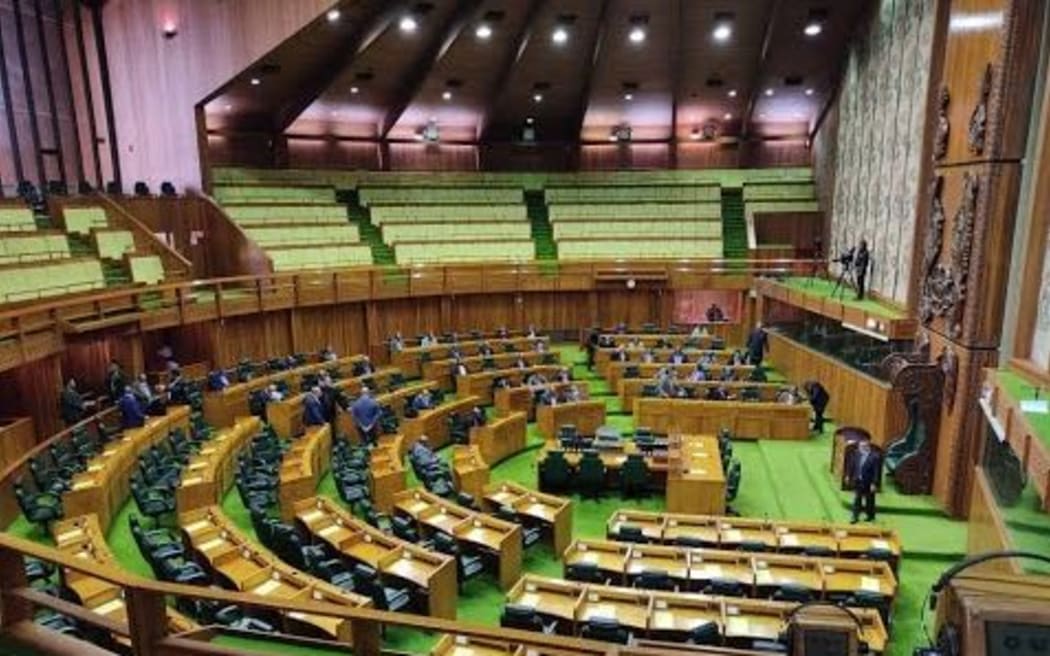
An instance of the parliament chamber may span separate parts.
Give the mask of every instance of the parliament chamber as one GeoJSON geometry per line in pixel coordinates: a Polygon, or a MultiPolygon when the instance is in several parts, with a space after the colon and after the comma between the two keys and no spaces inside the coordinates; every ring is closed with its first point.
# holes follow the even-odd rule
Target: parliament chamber
{"type": "Polygon", "coordinates": [[[0,567],[0,655],[232,656],[255,654],[650,656],[677,654],[960,656],[1050,653],[1050,92],[1050,10],[1042,0],[436,0],[398,3],[387,0],[0,0],[0,567]]]}

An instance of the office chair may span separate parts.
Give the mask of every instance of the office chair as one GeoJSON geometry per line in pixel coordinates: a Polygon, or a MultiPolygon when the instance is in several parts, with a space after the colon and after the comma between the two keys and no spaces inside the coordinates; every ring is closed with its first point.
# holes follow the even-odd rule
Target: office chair
{"type": "Polygon", "coordinates": [[[52,522],[63,517],[63,510],[61,497],[51,492],[30,492],[24,488],[20,481],[15,483],[14,492],[19,506],[23,514],[30,522],[39,526],[45,533],[49,533],[49,527],[52,522]]]}
{"type": "Polygon", "coordinates": [[[420,539],[420,535],[412,519],[404,516],[396,516],[391,519],[391,527],[393,535],[398,538],[407,542],[414,543],[418,543],[420,539]]]}
{"type": "Polygon", "coordinates": [[[539,486],[541,491],[548,492],[560,492],[568,489],[572,474],[571,470],[561,451],[549,451],[538,466],[539,486]]]}
{"type": "Polygon", "coordinates": [[[630,632],[620,624],[617,619],[597,616],[592,616],[585,624],[581,632],[580,637],[586,639],[622,644],[626,645],[630,642],[632,637],[630,632]]]}
{"type": "Polygon", "coordinates": [[[305,570],[315,576],[347,591],[354,591],[353,575],[340,559],[331,557],[325,547],[321,545],[310,545],[302,549],[305,570]]]}
{"type": "Polygon", "coordinates": [[[577,476],[577,480],[581,496],[593,498],[600,498],[604,490],[606,473],[606,468],[603,462],[595,451],[585,451],[579,465],[577,476]]]}
{"type": "Polygon", "coordinates": [[[380,582],[378,573],[375,569],[363,564],[356,564],[353,570],[353,576],[355,588],[359,593],[371,598],[377,610],[396,612],[403,610],[411,604],[411,592],[406,588],[389,587],[380,582]]]}
{"type": "Polygon", "coordinates": [[[721,644],[721,635],[718,623],[713,621],[707,621],[692,628],[688,633],[687,644],[693,645],[712,646],[721,644]]]}
{"type": "Polygon", "coordinates": [[[638,574],[634,580],[633,587],[650,590],[677,592],[677,586],[666,571],[662,570],[651,570],[647,569],[638,574]]]}
{"type": "Polygon", "coordinates": [[[808,545],[802,549],[802,554],[809,557],[823,557],[827,558],[834,557],[836,554],[835,550],[825,545],[808,545]]]}
{"type": "Polygon", "coordinates": [[[453,536],[438,531],[434,537],[434,549],[439,552],[454,557],[457,565],[458,580],[461,591],[465,582],[478,576],[484,571],[484,562],[480,555],[465,553],[453,536]]]}
{"type": "Polygon", "coordinates": [[[620,475],[621,481],[621,492],[623,497],[628,498],[639,496],[647,496],[650,488],[650,470],[645,460],[639,453],[629,454],[621,469],[620,475]]]}
{"type": "Polygon", "coordinates": [[[614,540],[622,542],[641,543],[647,543],[648,541],[641,527],[625,524],[621,524],[619,528],[613,536],[614,540]]]}
{"type": "Polygon", "coordinates": [[[767,545],[763,542],[759,540],[743,540],[737,544],[737,550],[752,553],[761,553],[767,551],[768,549],[767,545]]]}
{"type": "Polygon", "coordinates": [[[534,607],[520,604],[506,604],[500,618],[500,627],[538,632],[549,635],[556,634],[558,624],[556,620],[547,622],[539,615],[534,607]]]}
{"type": "Polygon", "coordinates": [[[596,563],[584,562],[579,562],[565,565],[565,579],[587,583],[606,585],[609,583],[609,579],[599,568],[596,563]]]}
{"type": "Polygon", "coordinates": [[[716,578],[712,578],[702,590],[703,594],[731,597],[743,597],[747,596],[747,592],[742,584],[738,581],[734,579],[716,578]]]}
{"type": "Polygon", "coordinates": [[[798,584],[785,583],[777,588],[772,596],[772,600],[799,603],[806,603],[814,600],[814,592],[806,587],[798,584]]]}
{"type": "Polygon", "coordinates": [[[478,509],[474,496],[466,492],[461,491],[456,494],[455,500],[457,504],[465,508],[477,511],[478,509]]]}
{"type": "Polygon", "coordinates": [[[149,187],[146,182],[142,181],[135,181],[133,189],[135,196],[146,197],[150,196],[150,191],[149,187]]]}

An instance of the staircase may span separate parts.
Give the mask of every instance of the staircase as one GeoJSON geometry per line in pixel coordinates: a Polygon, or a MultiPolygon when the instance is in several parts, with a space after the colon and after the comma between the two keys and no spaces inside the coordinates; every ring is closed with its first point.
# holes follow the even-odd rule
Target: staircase
{"type": "Polygon", "coordinates": [[[346,205],[349,221],[357,226],[362,241],[370,246],[372,254],[373,263],[377,265],[392,265],[396,263],[393,249],[383,242],[380,230],[370,222],[369,209],[360,204],[357,190],[339,190],[337,194],[337,200],[346,205]]]}
{"type": "Polygon", "coordinates": [[[538,190],[524,191],[527,213],[531,226],[531,236],[535,243],[535,259],[542,261],[557,260],[557,247],[553,239],[552,230],[545,201],[543,192],[538,190]]]}
{"type": "Polygon", "coordinates": [[[100,259],[104,279],[107,287],[114,287],[132,285],[132,280],[129,272],[123,263],[116,260],[100,259]]]}
{"type": "Polygon", "coordinates": [[[71,256],[75,258],[80,257],[96,257],[97,255],[93,246],[88,238],[82,234],[74,233],[67,233],[66,237],[68,242],[71,256]]]}
{"type": "Polygon", "coordinates": [[[747,229],[744,206],[742,188],[721,187],[721,208],[723,227],[723,254],[726,259],[746,259],[748,255],[747,229]]]}

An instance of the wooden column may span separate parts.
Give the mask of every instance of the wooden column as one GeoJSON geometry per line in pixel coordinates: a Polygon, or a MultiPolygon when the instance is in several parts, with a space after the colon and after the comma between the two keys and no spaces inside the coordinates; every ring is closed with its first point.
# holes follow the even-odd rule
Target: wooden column
{"type": "Polygon", "coordinates": [[[934,164],[926,195],[926,212],[917,265],[920,316],[932,357],[939,360],[946,376],[934,476],[934,493],[952,515],[967,514],[983,422],[977,402],[980,391],[980,369],[997,363],[1015,214],[1027,133],[1034,74],[1037,69],[1043,0],[942,0],[949,3],[942,64],[935,85],[933,119],[927,130],[934,164]]]}

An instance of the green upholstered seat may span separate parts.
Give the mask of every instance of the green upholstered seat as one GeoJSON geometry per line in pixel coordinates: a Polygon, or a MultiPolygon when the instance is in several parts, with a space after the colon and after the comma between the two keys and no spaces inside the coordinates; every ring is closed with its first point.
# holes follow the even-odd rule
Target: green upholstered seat
{"type": "Polygon", "coordinates": [[[651,202],[623,203],[599,203],[580,204],[553,204],[548,209],[549,217],[552,222],[579,221],[623,220],[632,219],[652,221],[657,220],[721,220],[721,204],[717,202],[663,203],[651,202]]]}
{"type": "Polygon", "coordinates": [[[155,255],[147,255],[145,256],[137,256],[128,258],[129,269],[130,269],[132,281],[136,283],[147,284],[156,284],[164,281],[164,269],[160,257],[155,255]]]}
{"type": "Polygon", "coordinates": [[[4,232],[11,231],[31,231],[36,229],[34,217],[32,211],[27,207],[13,206],[2,206],[0,209],[0,231],[4,232]]]}
{"type": "Polygon", "coordinates": [[[119,260],[123,258],[124,254],[135,250],[134,236],[129,230],[95,230],[92,234],[98,256],[103,259],[110,259],[119,260]]]}
{"type": "Polygon", "coordinates": [[[419,242],[395,243],[394,248],[396,261],[400,264],[430,264],[460,262],[521,261],[534,259],[534,243],[530,240],[498,240],[489,242],[477,241],[449,242],[419,242]]]}
{"type": "Polygon", "coordinates": [[[365,206],[384,205],[428,204],[484,204],[488,205],[521,203],[523,199],[523,190],[519,187],[456,186],[414,187],[368,187],[359,188],[359,200],[365,206]]]}
{"type": "Polygon", "coordinates": [[[372,264],[371,250],[369,246],[361,244],[317,246],[301,248],[283,248],[269,249],[265,251],[273,263],[275,271],[282,272],[315,269],[347,267],[372,264]]]}
{"type": "Polygon", "coordinates": [[[248,226],[243,229],[248,237],[264,248],[291,246],[324,245],[358,243],[360,238],[357,226],[345,223],[330,225],[298,225],[274,227],[262,226],[248,226]]]}
{"type": "Polygon", "coordinates": [[[701,259],[722,258],[722,239],[683,239],[671,240],[664,238],[654,239],[558,239],[559,259],[614,259],[618,258],[637,259],[679,259],[686,258],[701,259]]]}
{"type": "Polygon", "coordinates": [[[434,241],[450,241],[498,239],[519,240],[530,240],[530,225],[526,222],[460,223],[444,223],[388,224],[383,226],[382,231],[383,240],[388,243],[434,241]]]}
{"type": "Polygon", "coordinates": [[[70,257],[69,245],[66,237],[63,233],[45,232],[41,231],[30,233],[8,233],[0,239],[0,265],[46,260],[60,259],[70,257]]]}
{"type": "Polygon", "coordinates": [[[722,223],[718,221],[640,221],[603,221],[583,222],[579,221],[563,222],[559,221],[553,224],[553,235],[555,239],[578,239],[599,237],[650,238],[722,239],[722,223]]]}
{"type": "Polygon", "coordinates": [[[67,232],[87,235],[94,229],[103,229],[108,227],[108,219],[104,208],[95,206],[96,207],[65,207],[62,212],[65,227],[67,232]]]}
{"type": "Polygon", "coordinates": [[[336,203],[336,196],[334,188],[323,186],[259,185],[216,185],[213,189],[213,195],[217,201],[224,204],[229,203],[301,203],[305,204],[324,203],[336,203]]]}
{"type": "Polygon", "coordinates": [[[224,210],[231,219],[240,225],[291,224],[325,224],[344,223],[348,222],[346,207],[341,205],[327,204],[285,205],[262,204],[253,205],[230,205],[224,206],[224,210]]]}
{"type": "Polygon", "coordinates": [[[0,275],[0,302],[13,302],[33,300],[63,294],[100,289],[106,285],[99,259],[69,259],[50,262],[38,262],[30,266],[5,268],[0,275]]]}
{"type": "Polygon", "coordinates": [[[720,198],[720,187],[716,185],[663,185],[642,183],[637,185],[597,186],[549,186],[544,190],[547,204],[594,203],[677,203],[718,202],[720,198]]]}
{"type": "Polygon", "coordinates": [[[463,205],[450,204],[440,205],[420,205],[401,204],[373,206],[370,210],[370,219],[373,224],[381,226],[393,223],[466,222],[486,222],[527,221],[526,207],[521,204],[485,204],[463,205]]]}

